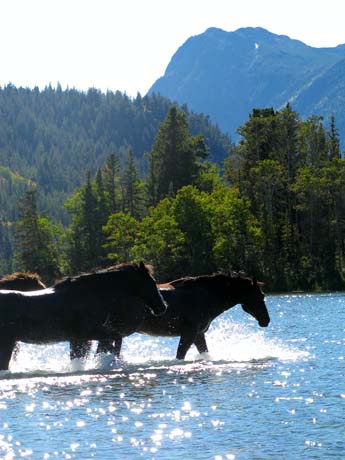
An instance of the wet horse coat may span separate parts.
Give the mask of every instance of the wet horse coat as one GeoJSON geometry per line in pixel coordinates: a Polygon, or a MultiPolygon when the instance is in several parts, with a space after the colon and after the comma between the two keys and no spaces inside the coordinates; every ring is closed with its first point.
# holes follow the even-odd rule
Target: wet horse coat
{"type": "Polygon", "coordinates": [[[117,339],[135,332],[145,317],[147,305],[156,314],[160,314],[165,311],[166,306],[147,267],[143,263],[139,265],[133,264],[126,264],[93,273],[68,278],[58,283],[54,287],[32,292],[8,291],[0,290],[0,369],[7,369],[15,343],[19,341],[34,343],[45,343],[63,341],[85,340],[89,339],[100,340],[113,338],[117,339]]]}
{"type": "MultiPolygon", "coordinates": [[[[32,291],[46,289],[45,285],[38,274],[29,272],[14,272],[16,273],[9,274],[0,279],[0,290],[8,290],[25,291],[23,292],[32,291]]],[[[19,344],[17,343],[12,353],[12,357],[17,355],[19,351],[19,344]]]]}
{"type": "MultiPolygon", "coordinates": [[[[226,274],[218,273],[216,274],[182,278],[163,285],[159,285],[160,291],[168,305],[166,312],[157,318],[149,313],[139,327],[138,332],[155,336],[181,336],[176,355],[176,359],[184,359],[189,348],[194,343],[200,353],[208,351],[205,334],[213,320],[222,313],[237,304],[241,304],[243,309],[257,320],[261,327],[267,327],[270,321],[264,299],[264,295],[258,282],[254,279],[237,275],[233,276],[226,274]]],[[[110,341],[101,341],[96,352],[111,352],[119,356],[121,348],[121,337],[114,341],[115,345],[110,341]]]]}

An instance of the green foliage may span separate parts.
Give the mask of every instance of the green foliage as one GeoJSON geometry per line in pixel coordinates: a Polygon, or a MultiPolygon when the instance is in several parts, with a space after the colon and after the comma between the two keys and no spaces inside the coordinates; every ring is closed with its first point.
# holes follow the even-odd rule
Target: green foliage
{"type": "Polygon", "coordinates": [[[16,268],[21,271],[31,271],[40,273],[44,280],[53,281],[59,275],[58,266],[58,245],[59,231],[57,227],[53,225],[48,218],[39,215],[37,210],[36,191],[28,191],[25,196],[19,203],[19,218],[16,225],[15,242],[17,258],[16,268]]]}
{"type": "Polygon", "coordinates": [[[163,280],[180,276],[183,271],[181,267],[181,262],[185,257],[185,238],[183,233],[177,224],[173,211],[173,199],[169,198],[165,198],[159,202],[155,208],[151,208],[148,215],[139,223],[138,231],[131,251],[131,255],[134,260],[145,260],[153,264],[158,279],[163,280]]]}
{"type": "Polygon", "coordinates": [[[187,118],[184,112],[178,110],[174,105],[169,111],[165,121],[160,125],[149,159],[150,170],[148,178],[149,179],[148,188],[150,195],[150,202],[156,204],[161,199],[169,195],[175,195],[178,190],[182,187],[189,184],[195,184],[198,178],[200,168],[200,164],[199,160],[207,157],[207,150],[205,144],[200,136],[192,136],[189,132],[187,118]]]}
{"type": "Polygon", "coordinates": [[[211,193],[201,191],[193,186],[187,186],[180,189],[174,198],[166,198],[160,201],[156,207],[151,208],[148,215],[140,221],[135,221],[127,214],[115,214],[111,216],[105,229],[107,233],[109,243],[108,247],[110,260],[121,260],[118,256],[124,246],[123,239],[127,244],[125,253],[121,252],[122,260],[132,259],[137,260],[143,259],[152,263],[156,268],[157,275],[162,281],[192,273],[209,273],[217,269],[232,269],[246,266],[255,269],[257,256],[260,249],[260,230],[250,210],[248,201],[240,197],[238,190],[224,186],[220,186],[211,193]]]}
{"type": "Polygon", "coordinates": [[[138,229],[138,223],[132,215],[122,212],[113,213],[109,218],[107,224],[102,228],[107,236],[107,243],[104,244],[105,249],[107,249],[107,257],[113,264],[117,264],[121,262],[127,262],[131,260],[130,253],[135,240],[138,229]]]}
{"type": "MultiPolygon", "coordinates": [[[[42,92],[38,89],[18,88],[10,84],[0,89],[0,196],[1,222],[12,224],[18,219],[17,203],[28,188],[37,188],[37,208],[55,222],[67,227],[71,222],[71,216],[63,204],[84,182],[86,171],[90,171],[92,177],[107,164],[108,176],[104,170],[103,181],[104,192],[109,209],[105,213],[122,211],[122,191],[119,174],[127,160],[127,151],[131,150],[140,179],[144,179],[148,166],[146,153],[151,150],[159,124],[164,120],[172,104],[169,100],[158,95],[130,98],[125,94],[114,92],[103,93],[95,89],[84,92],[73,89],[62,90],[59,86],[55,89],[48,85],[42,92]]],[[[210,158],[220,163],[226,155],[230,140],[203,115],[196,114],[183,107],[183,111],[190,122],[190,128],[193,135],[203,134],[210,152],[210,158]]],[[[4,255],[4,266],[12,267],[13,251],[13,225],[9,225],[7,229],[9,236],[4,255]]],[[[132,210],[135,214],[144,212],[146,203],[137,210],[132,210]]],[[[136,185],[142,195],[144,186],[142,182],[136,185]]]]}
{"type": "Polygon", "coordinates": [[[249,120],[240,130],[242,138],[238,147],[234,149],[235,155],[226,162],[226,176],[229,181],[238,185],[243,195],[249,197],[252,212],[258,220],[262,237],[262,263],[259,271],[265,279],[270,279],[272,288],[277,290],[294,289],[340,289],[345,281],[343,264],[344,246],[344,209],[343,205],[344,193],[344,161],[339,154],[339,141],[333,116],[329,132],[325,129],[322,118],[314,116],[304,121],[300,120],[297,114],[288,106],[282,110],[275,112],[271,109],[255,109],[249,120]]]}
{"type": "Polygon", "coordinates": [[[5,122],[0,125],[0,197],[1,211],[0,234],[0,271],[6,272],[16,269],[37,271],[48,281],[60,274],[75,273],[97,267],[131,260],[151,262],[155,267],[157,279],[164,281],[184,275],[193,275],[228,269],[243,270],[267,282],[269,290],[311,289],[343,289],[345,284],[345,162],[340,154],[338,133],[333,116],[327,131],[321,118],[314,116],[304,120],[288,105],[278,112],[270,108],[253,110],[248,120],[239,130],[241,139],[238,145],[228,144],[229,155],[224,164],[225,184],[218,165],[205,159],[214,155],[203,131],[192,132],[191,125],[212,128],[205,120],[172,105],[158,96],[130,100],[119,93],[105,95],[93,89],[84,95],[76,91],[56,92],[50,88],[41,93],[7,88],[0,92],[0,103],[10,96],[18,105],[21,98],[32,103],[32,111],[27,103],[12,113],[15,130],[11,131],[10,114],[6,112],[5,122]],[[118,130],[127,133],[127,137],[117,142],[118,130]],[[65,206],[62,211],[57,203],[64,197],[65,206]],[[14,196],[19,203],[18,207],[9,203],[14,196]],[[143,127],[141,131],[134,127],[133,119],[143,127]],[[63,230],[52,221],[64,222],[63,230]],[[41,213],[47,207],[52,214],[41,213]],[[68,165],[60,163],[62,157],[68,165]]]}
{"type": "MultiPolygon", "coordinates": [[[[158,95],[147,96],[143,97],[139,95],[133,100],[118,91],[103,93],[95,89],[83,92],[72,89],[63,90],[49,86],[43,90],[23,88],[8,85],[0,89],[0,105],[1,109],[0,140],[0,178],[4,167],[14,175],[35,182],[39,189],[39,207],[54,220],[65,224],[69,223],[68,216],[62,206],[68,195],[81,185],[88,170],[94,175],[98,169],[103,167],[111,152],[118,152],[118,161],[124,161],[128,147],[132,149],[139,167],[140,174],[145,173],[147,166],[144,153],[150,151],[159,125],[165,118],[172,104],[169,100],[158,95]]],[[[191,130],[193,134],[203,133],[208,142],[212,160],[217,159],[220,163],[226,155],[229,139],[203,115],[194,114],[185,107],[184,112],[191,121],[191,130]]],[[[4,203],[3,211],[6,219],[15,220],[8,214],[9,204],[4,203]]],[[[15,207],[18,196],[9,196],[7,201],[15,207]]]]}
{"type": "Polygon", "coordinates": [[[0,273],[3,274],[11,273],[13,271],[13,267],[12,248],[12,243],[11,238],[12,234],[11,229],[11,224],[4,222],[0,222],[0,273]]]}
{"type": "Polygon", "coordinates": [[[123,210],[136,218],[141,217],[144,213],[146,206],[146,194],[145,183],[140,178],[134,155],[133,150],[129,148],[127,155],[125,167],[122,179],[122,194],[123,210]]]}
{"type": "Polygon", "coordinates": [[[229,269],[236,270],[241,270],[245,269],[252,273],[258,272],[258,266],[262,252],[261,229],[258,222],[250,211],[250,204],[248,200],[241,195],[238,188],[220,186],[214,190],[210,197],[210,204],[209,208],[212,215],[211,221],[213,240],[213,249],[214,265],[219,269],[225,270],[229,269]]]}

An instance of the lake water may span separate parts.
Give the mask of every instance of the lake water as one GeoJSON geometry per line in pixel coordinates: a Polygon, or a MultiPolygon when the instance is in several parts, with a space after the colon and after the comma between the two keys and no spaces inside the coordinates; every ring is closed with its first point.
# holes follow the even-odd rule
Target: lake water
{"type": "Polygon", "coordinates": [[[178,340],[134,335],[124,341],[123,362],[111,363],[107,355],[81,363],[69,363],[67,345],[35,346],[21,344],[17,358],[11,362],[10,371],[0,373],[0,458],[5,460],[18,459],[132,459],[254,460],[279,459],[345,459],[345,294],[326,294],[322,295],[287,295],[266,297],[272,321],[268,328],[262,330],[254,320],[237,306],[214,321],[207,335],[210,353],[200,358],[195,349],[191,349],[183,363],[174,359],[178,340]]]}

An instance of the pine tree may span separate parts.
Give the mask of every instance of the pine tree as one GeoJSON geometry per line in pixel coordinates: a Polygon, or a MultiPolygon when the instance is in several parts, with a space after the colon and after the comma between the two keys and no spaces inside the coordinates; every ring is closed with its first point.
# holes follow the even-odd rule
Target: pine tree
{"type": "Polygon", "coordinates": [[[66,207],[73,216],[72,223],[68,232],[68,247],[67,254],[69,269],[73,273],[87,270],[101,265],[104,259],[102,226],[104,223],[105,216],[101,217],[99,211],[99,203],[95,189],[97,187],[92,183],[90,172],[88,172],[85,184],[66,202],[66,207]]]}
{"type": "Polygon", "coordinates": [[[199,161],[207,156],[207,150],[200,136],[192,136],[189,132],[187,118],[184,112],[180,111],[173,105],[169,111],[165,120],[160,126],[151,152],[149,156],[149,162],[148,189],[151,194],[150,198],[153,203],[170,194],[175,194],[182,187],[186,185],[194,184],[197,180],[199,169],[199,161]]]}
{"type": "Polygon", "coordinates": [[[18,212],[19,216],[16,227],[15,241],[17,268],[24,271],[30,271],[39,273],[44,278],[51,281],[58,275],[57,252],[56,245],[54,242],[54,227],[48,219],[38,215],[36,191],[30,189],[18,203],[18,212]]]}
{"type": "Polygon", "coordinates": [[[0,274],[4,274],[12,272],[11,258],[12,250],[12,246],[10,238],[10,234],[8,226],[4,222],[0,222],[0,274]]]}
{"type": "Polygon", "coordinates": [[[108,156],[105,167],[103,172],[104,180],[104,191],[108,194],[110,203],[110,208],[109,212],[114,213],[120,210],[120,206],[118,202],[118,185],[119,181],[120,161],[118,155],[113,153],[108,156]]]}
{"type": "Polygon", "coordinates": [[[339,137],[338,130],[335,125],[335,118],[333,113],[331,116],[330,127],[330,129],[328,133],[328,141],[329,159],[339,159],[341,158],[340,149],[340,141],[339,137]]]}
{"type": "Polygon", "coordinates": [[[123,206],[123,211],[130,214],[133,218],[138,218],[142,217],[144,205],[145,197],[144,183],[140,179],[137,167],[135,161],[134,153],[132,149],[127,150],[127,158],[122,180],[123,206]]]}

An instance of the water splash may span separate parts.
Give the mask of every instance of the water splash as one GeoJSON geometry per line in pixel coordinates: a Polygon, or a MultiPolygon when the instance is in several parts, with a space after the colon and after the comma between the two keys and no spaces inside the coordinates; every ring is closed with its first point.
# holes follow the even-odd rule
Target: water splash
{"type": "Polygon", "coordinates": [[[35,345],[23,343],[19,343],[15,358],[12,358],[10,363],[9,370],[14,373],[25,373],[35,371],[39,371],[43,373],[50,373],[52,372],[61,373],[71,372],[71,364],[69,357],[68,344],[64,343],[60,343],[45,345],[35,345]]]}
{"type": "MultiPolygon", "coordinates": [[[[235,362],[234,363],[276,359],[281,361],[292,360],[298,360],[308,355],[308,353],[300,350],[277,339],[273,338],[268,338],[264,330],[257,327],[256,323],[253,327],[245,323],[237,323],[227,319],[218,319],[211,327],[206,336],[209,352],[200,355],[194,346],[189,351],[186,357],[186,361],[197,361],[201,360],[216,361],[235,362]]],[[[151,337],[135,334],[124,341],[123,354],[125,362],[134,363],[145,363],[175,360],[176,352],[179,338],[163,338],[151,337]]]]}
{"type": "MultiPolygon", "coordinates": [[[[300,359],[308,354],[303,351],[292,347],[275,338],[268,338],[265,330],[258,328],[256,324],[253,328],[247,323],[236,323],[226,319],[220,319],[212,326],[207,334],[207,339],[210,358],[215,361],[246,362],[275,359],[283,361],[300,359]]],[[[189,356],[194,357],[191,350],[189,356]]]]}
{"type": "MultiPolygon", "coordinates": [[[[20,344],[16,358],[10,362],[10,373],[70,373],[94,371],[105,372],[115,370],[127,365],[156,365],[175,366],[177,362],[175,358],[179,338],[173,338],[151,337],[139,334],[135,334],[123,340],[122,359],[116,361],[112,355],[101,354],[97,356],[93,355],[97,344],[94,342],[89,359],[69,361],[69,343],[64,343],[45,345],[20,344]]],[[[281,361],[301,359],[309,354],[274,338],[269,338],[263,330],[251,326],[246,323],[242,324],[226,319],[217,319],[206,335],[209,353],[199,354],[194,346],[188,351],[185,363],[198,362],[247,363],[262,361],[277,360],[281,361]]]]}

